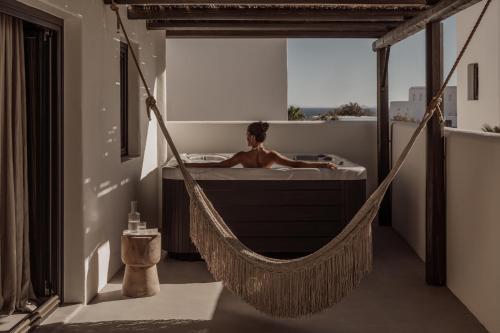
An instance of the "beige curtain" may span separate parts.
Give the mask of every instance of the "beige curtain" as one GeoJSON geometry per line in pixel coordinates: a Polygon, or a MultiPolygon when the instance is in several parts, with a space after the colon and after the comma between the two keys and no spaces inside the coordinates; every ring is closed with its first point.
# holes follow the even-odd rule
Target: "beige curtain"
{"type": "Polygon", "coordinates": [[[0,13],[0,312],[10,314],[25,307],[27,300],[33,296],[30,278],[28,219],[27,158],[27,151],[25,85],[23,31],[23,25],[21,20],[0,13]]]}

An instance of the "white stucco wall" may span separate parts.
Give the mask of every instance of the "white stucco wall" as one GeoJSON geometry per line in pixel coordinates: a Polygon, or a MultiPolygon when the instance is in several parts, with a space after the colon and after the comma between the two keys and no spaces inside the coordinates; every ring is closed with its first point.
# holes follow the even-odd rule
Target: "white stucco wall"
{"type": "Polygon", "coordinates": [[[500,261],[498,257],[500,253],[500,135],[462,132],[449,130],[447,134],[447,271],[447,284],[450,289],[469,309],[491,333],[500,333],[500,261]]]}
{"type": "MultiPolygon", "coordinates": [[[[500,125],[500,19],[500,0],[493,0],[484,18],[468,48],[457,70],[458,93],[457,104],[458,128],[470,130],[480,130],[484,124],[495,125],[500,125]],[[469,102],[467,91],[467,66],[472,63],[479,63],[479,100],[469,102]]],[[[457,50],[462,47],[472,27],[484,5],[484,1],[479,3],[457,14],[457,50]]]]}
{"type": "MultiPolygon", "coordinates": [[[[140,96],[140,100],[130,98],[130,112],[139,114],[140,131],[142,156],[122,163],[120,154],[119,103],[119,43],[121,36],[117,35],[114,14],[99,0],[22,0],[27,4],[38,8],[64,19],[64,208],[64,278],[65,302],[87,303],[122,265],[120,257],[120,241],[121,231],[126,228],[129,202],[134,199],[141,199],[139,205],[147,221],[158,223],[158,205],[145,205],[145,199],[157,200],[159,174],[157,167],[163,157],[163,140],[157,147],[156,123],[147,123],[144,104],[144,90],[137,85],[138,92],[131,91],[131,95],[140,96]]],[[[147,79],[157,98],[159,107],[164,109],[165,97],[162,92],[165,88],[164,76],[165,40],[162,32],[147,32],[144,23],[125,20],[131,39],[140,45],[139,57],[147,79]]],[[[121,14],[126,18],[125,8],[121,14]]]]}
{"type": "MultiPolygon", "coordinates": [[[[392,200],[393,227],[408,243],[422,260],[425,260],[425,207],[426,187],[425,183],[426,175],[426,152],[425,148],[426,142],[426,138],[424,134],[418,139],[414,148],[410,153],[407,161],[403,166],[393,183],[392,190],[392,200]]],[[[392,128],[392,145],[393,163],[397,160],[416,128],[418,124],[407,122],[394,122],[392,128]]]]}
{"type": "MultiPolygon", "coordinates": [[[[367,168],[368,176],[368,188],[370,192],[376,186],[377,168],[376,121],[336,121],[332,122],[310,121],[301,121],[299,122],[271,122],[266,143],[266,147],[285,153],[333,153],[348,159],[367,168]]],[[[169,122],[167,126],[180,152],[193,153],[236,152],[249,149],[246,145],[246,129],[249,122],[169,122]]]]}
{"type": "MultiPolygon", "coordinates": [[[[500,196],[500,135],[450,129],[446,129],[447,237],[447,286],[468,308],[491,333],[500,333],[500,304],[498,300],[500,293],[500,262],[497,257],[500,252],[500,207],[498,203],[500,196]]],[[[393,203],[394,227],[423,260],[425,255],[425,141],[421,139],[393,186],[393,203]]],[[[397,154],[408,140],[410,134],[415,128],[414,124],[395,123],[393,135],[393,152],[397,154]]]]}
{"type": "Polygon", "coordinates": [[[285,39],[170,39],[166,44],[167,88],[168,121],[220,121],[243,120],[287,120],[287,48],[285,39]]]}

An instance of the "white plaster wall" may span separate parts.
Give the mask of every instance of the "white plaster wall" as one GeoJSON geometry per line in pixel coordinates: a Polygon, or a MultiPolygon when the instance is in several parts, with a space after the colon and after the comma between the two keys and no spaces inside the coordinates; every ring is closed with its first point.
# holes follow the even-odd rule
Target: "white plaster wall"
{"type": "Polygon", "coordinates": [[[500,333],[500,261],[498,257],[500,250],[500,135],[454,131],[447,131],[447,138],[447,284],[450,289],[469,309],[491,333],[500,333]]]}
{"type": "MultiPolygon", "coordinates": [[[[457,115],[458,128],[470,130],[480,130],[484,124],[495,125],[500,125],[500,22],[498,18],[500,14],[500,7],[499,0],[493,0],[487,12],[457,70],[458,94],[457,102],[458,106],[457,115]],[[479,63],[479,101],[469,101],[467,94],[467,66],[471,63],[479,63]]],[[[484,1],[479,3],[457,14],[457,50],[462,47],[475,21],[484,5],[484,1]]]]}
{"type": "Polygon", "coordinates": [[[166,44],[167,88],[167,105],[169,121],[223,121],[246,120],[287,120],[287,48],[285,39],[169,39],[166,44]]]}
{"type": "MultiPolygon", "coordinates": [[[[491,333],[500,333],[500,305],[498,301],[500,293],[500,262],[497,257],[500,252],[500,208],[498,204],[500,196],[500,135],[471,131],[456,130],[446,128],[447,218],[447,286],[469,309],[491,333]]],[[[425,255],[425,140],[421,139],[393,186],[393,201],[394,227],[423,260],[425,255]]],[[[411,133],[416,128],[414,124],[395,123],[393,130],[393,153],[400,151],[411,133]]]]}
{"type": "MultiPolygon", "coordinates": [[[[426,142],[426,137],[424,135],[417,139],[416,144],[410,153],[407,161],[402,168],[393,183],[392,188],[392,200],[393,227],[408,243],[422,260],[425,260],[425,207],[426,187],[425,183],[426,173],[426,152],[425,148],[426,142]]],[[[418,124],[406,122],[395,122],[392,126],[392,149],[393,163],[397,160],[416,128],[418,124]]]]}
{"type": "MultiPolygon", "coordinates": [[[[366,167],[368,174],[368,188],[371,192],[376,185],[377,170],[376,121],[337,121],[331,122],[309,121],[299,122],[271,122],[266,143],[266,147],[285,153],[334,153],[366,167]]],[[[169,121],[167,126],[180,152],[193,153],[236,152],[249,149],[246,145],[246,129],[249,122],[175,122],[169,121]]]]}
{"type": "MultiPolygon", "coordinates": [[[[99,0],[22,0],[27,4],[38,8],[64,19],[64,174],[64,276],[65,302],[88,302],[96,293],[122,265],[120,257],[120,232],[126,227],[129,202],[134,199],[140,199],[140,205],[147,221],[156,223],[159,215],[157,205],[144,205],[145,199],[157,200],[159,173],[157,167],[161,162],[164,150],[162,144],[157,146],[156,123],[148,124],[145,115],[143,87],[138,94],[140,100],[130,101],[130,111],[139,113],[142,156],[122,163],[120,155],[119,106],[119,40],[123,37],[116,33],[116,21],[112,12],[99,0]]],[[[139,58],[147,79],[157,97],[160,108],[164,109],[164,76],[165,40],[162,32],[146,32],[144,22],[131,22],[124,19],[132,40],[140,45],[139,58]]],[[[122,16],[126,19],[126,11],[122,8],[122,16]]]]}

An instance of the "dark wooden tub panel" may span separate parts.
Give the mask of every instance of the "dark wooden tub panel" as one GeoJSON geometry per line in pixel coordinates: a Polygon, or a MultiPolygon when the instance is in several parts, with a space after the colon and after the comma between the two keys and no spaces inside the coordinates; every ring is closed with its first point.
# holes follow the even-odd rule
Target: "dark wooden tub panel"
{"type": "Polygon", "coordinates": [[[322,236],[338,233],[341,228],[339,227],[340,223],[334,223],[322,221],[307,221],[287,222],[286,228],[283,228],[283,221],[274,221],[270,222],[260,222],[256,223],[250,222],[231,222],[231,228],[233,232],[241,237],[324,237],[322,236]]]}
{"type": "Polygon", "coordinates": [[[329,242],[333,237],[253,237],[239,237],[242,243],[243,243],[254,251],[272,256],[279,253],[278,257],[289,257],[285,254],[291,254],[290,257],[294,257],[293,254],[302,255],[313,252],[329,242]]]}
{"type": "MultiPolygon", "coordinates": [[[[285,254],[303,254],[312,252],[324,245],[342,230],[364,202],[366,194],[365,180],[339,181],[223,181],[199,181],[202,187],[228,225],[243,243],[255,251],[281,257],[285,254]]],[[[163,179],[163,247],[172,256],[196,254],[196,250],[189,238],[189,199],[182,180],[163,179]]]]}

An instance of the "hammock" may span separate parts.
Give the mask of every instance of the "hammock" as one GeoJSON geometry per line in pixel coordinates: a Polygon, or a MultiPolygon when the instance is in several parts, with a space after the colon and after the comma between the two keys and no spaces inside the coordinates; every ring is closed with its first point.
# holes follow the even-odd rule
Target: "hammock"
{"type": "MultiPolygon", "coordinates": [[[[426,112],[414,133],[390,172],[348,224],[334,239],[317,251],[304,257],[288,260],[269,258],[254,252],[239,241],[216,210],[199,185],[193,178],[185,166],[160,114],[138,62],[134,49],[129,48],[148,96],[146,100],[148,118],[152,109],[165,138],[179,165],[190,200],[190,236],[215,279],[223,281],[224,286],[260,311],[276,317],[297,317],[319,312],[337,303],[360,283],[361,279],[371,271],[373,257],[371,224],[377,214],[386,191],[398,173],[419,136],[430,119],[436,114],[443,121],[441,109],[442,94],[478,27],[491,1],[488,0],[447,77],[436,95],[427,106],[426,112]]],[[[111,8],[116,14],[118,26],[122,30],[129,46],[130,42],[116,4],[112,3],[111,8]]]]}

